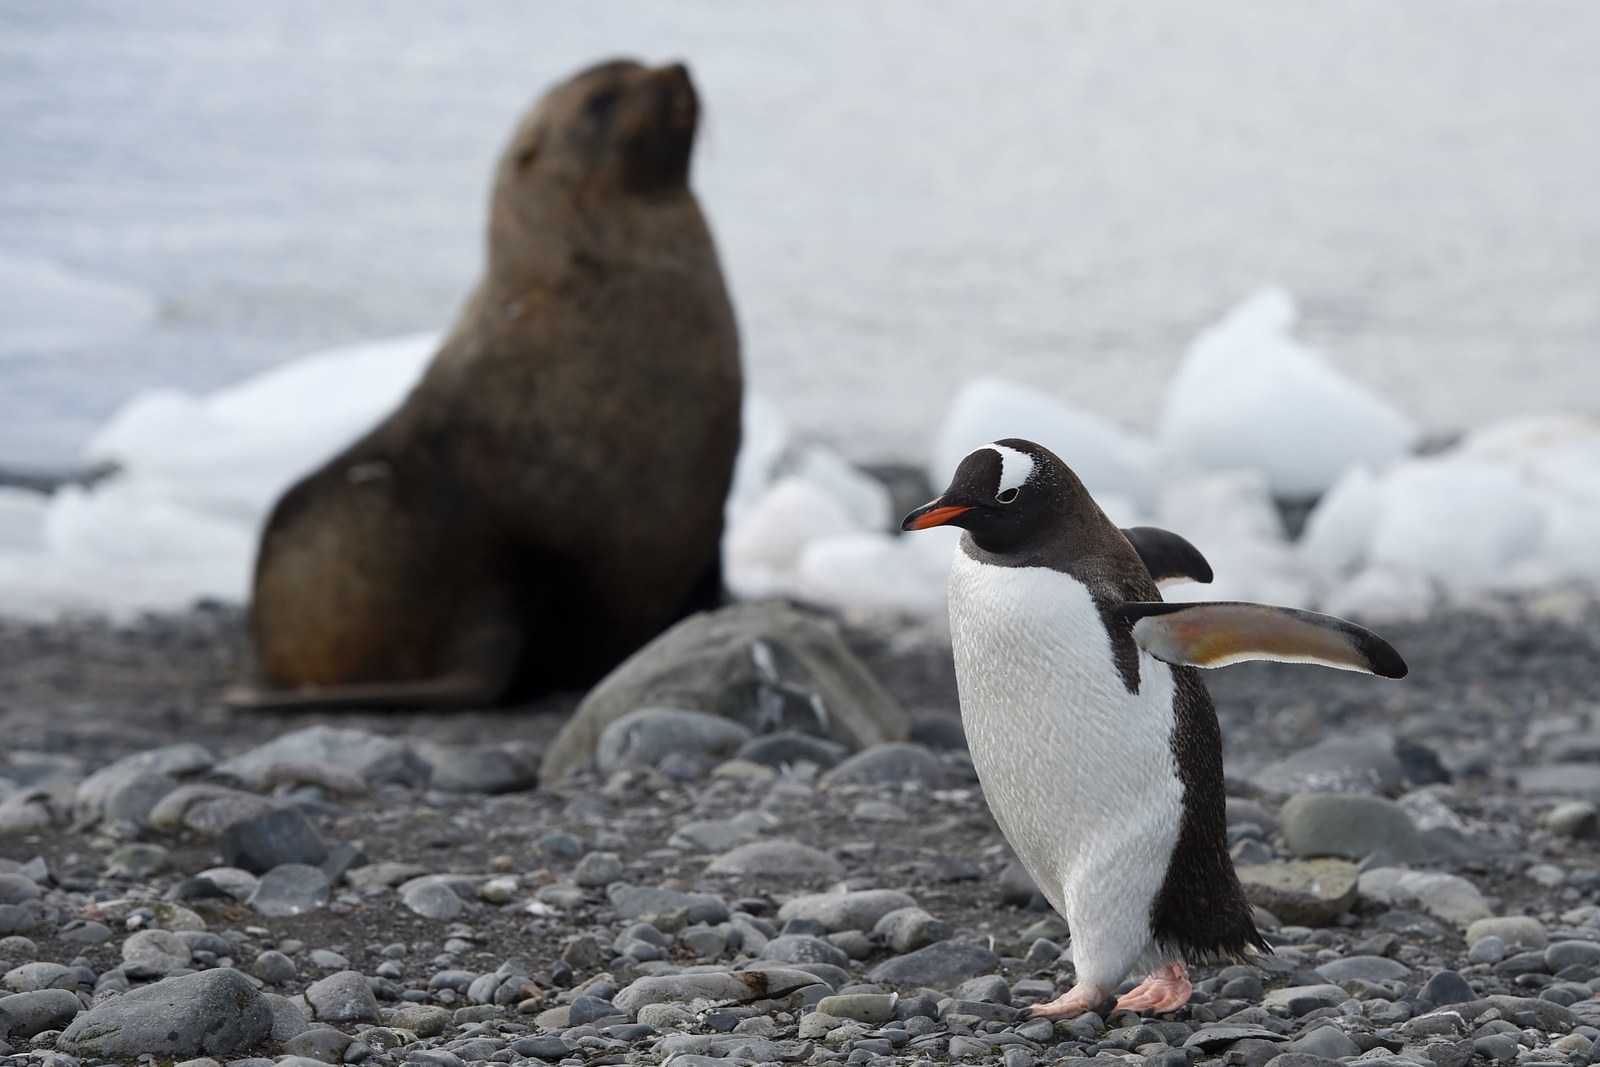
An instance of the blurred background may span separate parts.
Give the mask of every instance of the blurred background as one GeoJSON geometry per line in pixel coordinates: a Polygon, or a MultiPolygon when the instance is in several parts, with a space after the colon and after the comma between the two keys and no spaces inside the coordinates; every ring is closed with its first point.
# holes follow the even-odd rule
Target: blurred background
{"type": "Polygon", "coordinates": [[[926,498],[977,442],[1030,436],[1065,455],[1115,520],[1181,530],[1211,558],[1219,584],[1187,594],[1264,600],[1369,616],[1425,614],[1443,594],[1473,596],[1600,581],[1600,63],[1600,5],[1460,3],[1455,0],[1180,4],[732,3],[404,3],[0,2],[0,470],[116,463],[117,478],[48,495],[0,486],[0,615],[184,607],[198,597],[244,600],[261,520],[280,491],[398,404],[480,274],[489,173],[516,120],[547,87],[597,60],[687,61],[705,105],[692,179],[716,233],[742,328],[749,401],[723,556],[734,592],[941,615],[950,541],[893,537],[907,502],[926,498]]]}
{"type": "Polygon", "coordinates": [[[1454,430],[1509,413],[1600,405],[1600,63],[1600,6],[1573,1],[1523,5],[1434,2],[1130,4],[562,3],[480,0],[471,5],[52,1],[0,3],[0,465],[73,463],[91,431],[132,394],[157,385],[205,392],[323,346],[445,327],[478,274],[489,169],[517,116],[550,84],[600,57],[688,61],[707,108],[693,176],[718,238],[744,332],[747,375],[797,430],[832,443],[853,459],[921,459],[958,383],[979,371],[1004,375],[1140,428],[1154,422],[1160,391],[1193,335],[1262,283],[1280,283],[1301,302],[1300,335],[1431,430],[1454,430]]]}

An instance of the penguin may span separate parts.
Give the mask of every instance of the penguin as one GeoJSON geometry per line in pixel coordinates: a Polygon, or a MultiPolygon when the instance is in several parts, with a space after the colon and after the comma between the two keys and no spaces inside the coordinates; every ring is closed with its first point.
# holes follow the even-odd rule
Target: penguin
{"type": "Polygon", "coordinates": [[[1115,1007],[1162,1014],[1183,1007],[1192,993],[1186,963],[1219,958],[1244,961],[1271,950],[1256,928],[1227,847],[1221,736],[1213,704],[1197,669],[1252,659],[1309,662],[1397,679],[1408,671],[1402,657],[1378,635],[1344,620],[1300,610],[1244,603],[1164,603],[1157,583],[1211,580],[1211,569],[1197,549],[1177,535],[1151,526],[1119,531],[1064,462],[1036,442],[1012,438],[982,446],[963,458],[944,494],[906,515],[901,529],[912,531],[948,525],[965,530],[950,572],[949,610],[961,716],[980,781],[999,827],[1039,889],[1069,925],[1077,982],[1058,998],[1030,1009],[1032,1018],[1062,1019],[1101,1008],[1136,967],[1145,979],[1115,1001],[1115,1007]]]}

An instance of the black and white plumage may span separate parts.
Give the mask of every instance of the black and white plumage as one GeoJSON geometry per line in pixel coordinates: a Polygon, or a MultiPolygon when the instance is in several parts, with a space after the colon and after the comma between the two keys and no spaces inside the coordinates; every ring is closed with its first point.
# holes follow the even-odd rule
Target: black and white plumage
{"type": "Polygon", "coordinates": [[[975,766],[999,826],[1041,891],[1069,924],[1078,983],[1060,999],[1034,1009],[1035,1016],[1064,1017],[1095,1008],[1137,967],[1150,977],[1118,1002],[1136,1010],[1171,1011],[1189,999],[1185,959],[1246,956],[1265,949],[1227,851],[1221,738],[1214,708],[1196,668],[1255,658],[1309,661],[1392,676],[1405,674],[1401,658],[1375,634],[1332,617],[1249,604],[1164,604],[1157,581],[1211,579],[1202,555],[1179,536],[1147,526],[1122,532],[1103,514],[1073,472],[1055,454],[1032,442],[1011,438],[981,447],[963,459],[946,493],[906,516],[905,530],[957,524],[966,530],[950,571],[950,617],[962,716],[975,766]]]}

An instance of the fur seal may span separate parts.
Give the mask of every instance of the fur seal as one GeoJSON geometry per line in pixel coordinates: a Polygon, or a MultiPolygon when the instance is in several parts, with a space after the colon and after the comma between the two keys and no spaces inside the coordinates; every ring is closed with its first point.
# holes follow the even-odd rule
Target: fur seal
{"type": "Polygon", "coordinates": [[[1257,930],[1227,849],[1221,738],[1214,707],[1197,670],[1253,658],[1312,662],[1396,678],[1407,672],[1400,655],[1374,633],[1330,616],[1253,604],[1163,604],[1156,579],[1211,578],[1202,555],[1179,536],[1151,528],[1121,532],[1105,517],[1073,472],[1054,454],[1029,440],[1009,439],[981,447],[963,459],[945,493],[905,517],[907,531],[949,524],[966,529],[950,573],[950,616],[962,717],[976,768],[997,823],[1042,892],[1070,926],[1077,983],[1060,998],[1032,1008],[1033,1017],[1064,1018],[1100,1007],[1137,965],[1149,976],[1115,1002],[1118,1008],[1165,1013],[1187,1004],[1191,991],[1185,960],[1211,957],[1242,959],[1269,949],[1257,930]]]}
{"type": "Polygon", "coordinates": [[[475,706],[590,682],[674,620],[721,599],[719,548],[724,505],[740,437],[741,372],[736,324],[711,236],[687,179],[700,104],[686,68],[615,61],[593,66],[550,90],[519,126],[497,165],[491,202],[486,273],[417,387],[389,418],[283,494],[265,526],[257,560],[249,623],[263,685],[230,692],[230,703],[248,706],[475,706]]]}

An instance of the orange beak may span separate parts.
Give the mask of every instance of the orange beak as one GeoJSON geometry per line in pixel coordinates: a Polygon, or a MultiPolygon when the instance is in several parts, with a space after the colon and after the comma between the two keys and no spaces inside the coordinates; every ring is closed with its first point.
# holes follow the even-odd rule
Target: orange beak
{"type": "Polygon", "coordinates": [[[946,524],[962,514],[975,510],[973,506],[956,506],[942,505],[935,501],[908,514],[902,524],[902,529],[908,531],[922,530],[946,524]]]}

